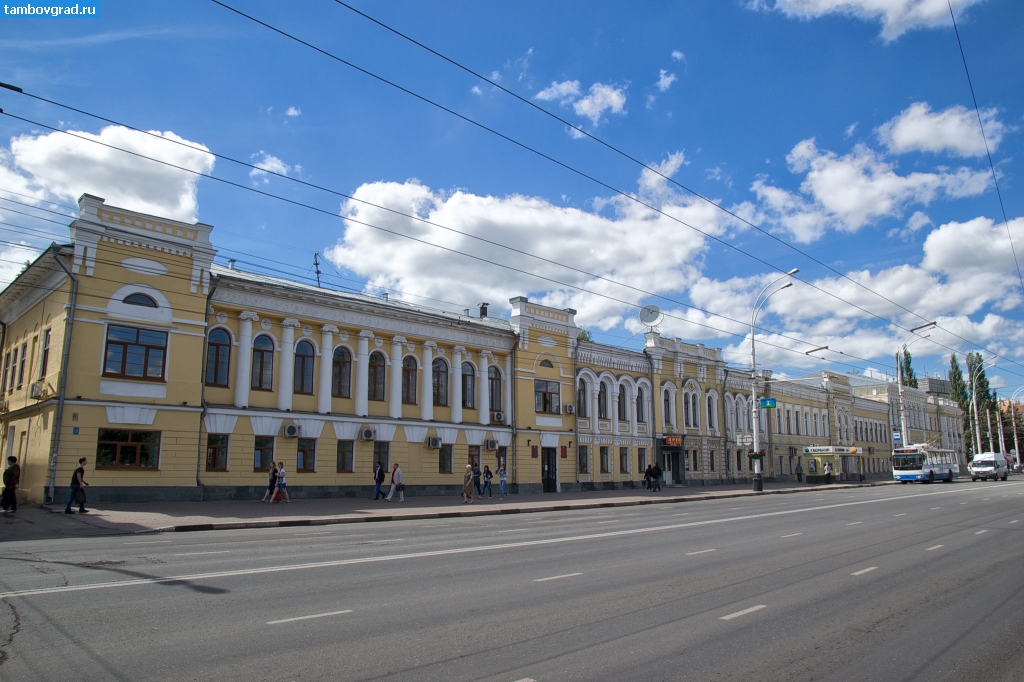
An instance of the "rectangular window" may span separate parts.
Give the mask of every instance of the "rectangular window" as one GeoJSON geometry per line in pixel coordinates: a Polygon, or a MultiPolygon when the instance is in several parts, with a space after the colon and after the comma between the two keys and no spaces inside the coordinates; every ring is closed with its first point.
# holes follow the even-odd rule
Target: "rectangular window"
{"type": "Polygon", "coordinates": [[[274,461],[274,451],[275,437],[263,437],[255,436],[254,459],[254,471],[270,471],[274,461]]]}
{"type": "Polygon", "coordinates": [[[337,472],[342,473],[350,473],[354,472],[354,441],[350,440],[339,440],[337,443],[337,472]]]}
{"type": "Polygon", "coordinates": [[[43,333],[42,351],[40,367],[39,379],[42,380],[46,378],[48,371],[48,366],[50,346],[51,331],[46,329],[43,333]]]}
{"type": "Polygon", "coordinates": [[[538,380],[535,380],[535,412],[544,413],[560,414],[560,386],[559,382],[553,381],[538,380]]]}
{"type": "Polygon", "coordinates": [[[642,472],[646,469],[647,463],[647,457],[646,448],[638,448],[638,467],[637,472],[642,472]]]}
{"type": "Polygon", "coordinates": [[[628,473],[629,455],[629,447],[620,447],[619,458],[619,473],[628,473]]]}
{"type": "Polygon", "coordinates": [[[600,446],[600,465],[601,473],[604,474],[611,473],[610,447],[606,446],[600,446]]]}
{"type": "MultiPolygon", "coordinates": [[[[737,471],[742,471],[742,451],[737,449],[736,456],[736,467],[737,471]]],[[[779,461],[781,462],[781,456],[779,461]]],[[[781,463],[780,464],[780,470],[781,468],[781,463]]]]}
{"type": "Polygon", "coordinates": [[[19,389],[23,386],[27,357],[27,342],[21,345],[21,358],[18,367],[18,374],[17,385],[19,389]]]}
{"type": "Polygon", "coordinates": [[[374,444],[373,459],[375,463],[380,463],[381,466],[386,472],[389,468],[389,442],[385,441],[375,441],[374,444]]]}
{"type": "Polygon", "coordinates": [[[115,376],[135,379],[162,380],[164,376],[164,368],[168,334],[165,332],[110,325],[107,330],[104,371],[104,376],[115,376]]]}
{"type": "Polygon", "coordinates": [[[692,454],[692,470],[697,472],[698,468],[698,451],[693,449],[692,454]]]}
{"type": "Polygon", "coordinates": [[[296,472],[311,473],[316,472],[316,439],[310,438],[299,438],[297,448],[297,457],[296,472]]]}
{"type": "Polygon", "coordinates": [[[439,473],[453,473],[453,446],[449,444],[445,444],[440,447],[438,457],[439,473]]]}
{"type": "Polygon", "coordinates": [[[7,352],[4,357],[2,376],[2,381],[0,381],[0,393],[6,391],[8,378],[11,365],[11,353],[7,352]]]}
{"type": "Polygon", "coordinates": [[[711,471],[715,471],[715,454],[713,450],[709,454],[709,468],[711,471]]]}
{"type": "Polygon", "coordinates": [[[786,435],[792,435],[792,414],[790,410],[786,410],[786,435]]]}
{"type": "Polygon", "coordinates": [[[157,469],[159,462],[161,431],[133,431],[117,429],[99,429],[96,462],[96,468],[131,469],[157,469]]]}
{"type": "Polygon", "coordinates": [[[589,474],[589,446],[581,445],[578,448],[578,470],[580,474],[589,474]]]}
{"type": "Polygon", "coordinates": [[[207,439],[207,448],[206,471],[227,471],[228,467],[228,450],[229,436],[225,434],[208,434],[207,439]]]}
{"type": "Polygon", "coordinates": [[[782,434],[783,430],[782,409],[778,408],[776,411],[776,415],[777,433],[782,434]]]}
{"type": "Polygon", "coordinates": [[[472,445],[468,447],[468,463],[472,465],[475,469],[480,467],[480,454],[481,450],[480,446],[474,446],[472,445]]]}

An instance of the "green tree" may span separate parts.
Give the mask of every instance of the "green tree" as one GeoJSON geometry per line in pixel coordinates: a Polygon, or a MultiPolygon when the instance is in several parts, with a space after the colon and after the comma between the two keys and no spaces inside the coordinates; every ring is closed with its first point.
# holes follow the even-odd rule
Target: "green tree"
{"type": "Polygon", "coordinates": [[[580,341],[593,342],[593,338],[592,333],[588,330],[584,328],[580,328],[578,332],[577,339],[580,341]]]}
{"type": "Polygon", "coordinates": [[[957,404],[963,412],[962,429],[966,437],[965,442],[969,444],[967,449],[973,452],[973,440],[970,436],[972,427],[972,419],[970,405],[970,395],[967,383],[956,357],[955,353],[951,353],[950,368],[948,375],[950,386],[950,396],[957,404]]]}
{"type": "Polygon", "coordinates": [[[918,388],[918,380],[912,366],[912,356],[908,349],[904,347],[903,351],[903,355],[900,363],[901,367],[903,384],[909,387],[918,388]]]}
{"type": "Polygon", "coordinates": [[[987,415],[989,410],[997,411],[996,400],[983,367],[984,361],[980,352],[970,352],[967,356],[967,388],[972,389],[971,394],[972,408],[977,407],[978,424],[982,439],[983,452],[991,448],[991,443],[987,449],[985,445],[988,439],[988,424],[987,415]],[[973,387],[971,382],[973,377],[973,387]]]}

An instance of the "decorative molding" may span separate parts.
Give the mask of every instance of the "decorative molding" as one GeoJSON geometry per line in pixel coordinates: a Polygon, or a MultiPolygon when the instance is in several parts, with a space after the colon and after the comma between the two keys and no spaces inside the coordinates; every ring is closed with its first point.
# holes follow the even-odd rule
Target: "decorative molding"
{"type": "Polygon", "coordinates": [[[267,417],[263,417],[249,416],[254,435],[259,436],[268,436],[273,437],[278,435],[283,422],[283,418],[267,417]]]}
{"type": "Polygon", "coordinates": [[[536,422],[537,426],[560,428],[563,426],[563,421],[561,417],[550,417],[536,416],[536,422]]]}
{"type": "Polygon", "coordinates": [[[389,442],[393,440],[397,425],[392,423],[374,423],[369,426],[377,431],[377,440],[382,441],[387,441],[389,442]]]}
{"type": "Polygon", "coordinates": [[[457,440],[459,430],[458,428],[444,427],[436,427],[435,430],[437,433],[443,444],[454,444],[457,440]]]}
{"type": "Polygon", "coordinates": [[[485,430],[477,429],[464,429],[463,432],[467,442],[467,444],[475,446],[482,446],[487,432],[485,430]]]}
{"type": "Polygon", "coordinates": [[[104,379],[100,381],[99,395],[108,395],[126,397],[158,399],[166,399],[166,383],[121,381],[104,379]]]}
{"type": "Polygon", "coordinates": [[[132,406],[122,406],[112,407],[108,406],[106,409],[108,423],[115,424],[152,425],[158,410],[152,408],[147,408],[132,406]]]}
{"type": "Polygon", "coordinates": [[[208,414],[204,418],[204,423],[207,433],[220,434],[230,434],[234,432],[238,417],[236,415],[220,414],[208,414]]]}
{"type": "Polygon", "coordinates": [[[357,437],[362,426],[362,424],[358,422],[347,422],[335,421],[332,422],[336,437],[339,440],[355,440],[357,437]]]}
{"type": "Polygon", "coordinates": [[[428,427],[422,426],[402,426],[405,434],[406,441],[410,443],[423,443],[425,440],[427,435],[428,427]]]}
{"type": "Polygon", "coordinates": [[[318,439],[320,437],[325,421],[320,419],[298,418],[293,418],[292,423],[300,427],[302,437],[318,439]]]}
{"type": "Polygon", "coordinates": [[[511,441],[511,437],[512,435],[510,431],[492,431],[492,437],[496,440],[499,447],[508,447],[511,441]]]}
{"type": "Polygon", "coordinates": [[[557,447],[559,443],[560,435],[559,433],[543,432],[540,434],[541,440],[541,447],[557,447]]]}

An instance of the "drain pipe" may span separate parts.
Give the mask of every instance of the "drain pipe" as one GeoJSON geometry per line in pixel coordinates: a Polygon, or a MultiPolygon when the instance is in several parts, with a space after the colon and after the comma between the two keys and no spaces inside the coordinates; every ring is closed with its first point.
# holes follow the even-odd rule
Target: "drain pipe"
{"type": "Polygon", "coordinates": [[[201,409],[197,431],[197,452],[196,475],[196,486],[200,488],[200,501],[202,501],[204,484],[201,480],[200,474],[202,457],[202,446],[201,439],[205,417],[207,413],[207,404],[205,400],[205,376],[209,350],[208,339],[210,305],[217,286],[217,281],[211,273],[210,278],[210,289],[206,301],[206,307],[204,312],[207,332],[204,336],[202,359],[200,370],[201,374],[200,378],[201,396],[200,403],[201,409]]]}
{"type": "Polygon", "coordinates": [[[49,481],[47,499],[48,505],[53,503],[56,470],[65,401],[69,357],[77,300],[79,281],[63,261],[58,252],[55,243],[51,246],[53,257],[72,283],[70,302],[65,325],[65,333],[62,353],[58,403],[57,410],[52,436],[51,454],[49,468],[49,481]]]}
{"type": "Polygon", "coordinates": [[[579,344],[580,343],[578,334],[573,347],[573,379],[572,392],[575,408],[573,415],[574,419],[574,435],[576,446],[575,467],[575,479],[578,486],[580,483],[579,454],[579,405],[577,400],[578,394],[577,360],[579,344]]]}
{"type": "MultiPolygon", "coordinates": [[[[656,400],[660,400],[659,387],[655,387],[655,377],[653,359],[645,347],[643,353],[648,361],[650,370],[651,392],[651,407],[649,417],[651,427],[652,445],[652,455],[656,464],[659,452],[656,417],[657,405],[656,400]]],[[[663,413],[663,422],[662,426],[664,431],[665,417],[663,413]]],[[[673,471],[674,475],[678,478],[678,472],[673,471]]],[[[637,472],[638,476],[641,473],[637,472]]]]}
{"type": "Polygon", "coordinates": [[[518,367],[516,359],[516,352],[520,338],[519,334],[514,334],[514,341],[512,349],[512,377],[508,377],[512,382],[512,413],[512,443],[512,485],[518,485],[517,472],[517,425],[516,408],[517,378],[516,376],[518,367]]]}

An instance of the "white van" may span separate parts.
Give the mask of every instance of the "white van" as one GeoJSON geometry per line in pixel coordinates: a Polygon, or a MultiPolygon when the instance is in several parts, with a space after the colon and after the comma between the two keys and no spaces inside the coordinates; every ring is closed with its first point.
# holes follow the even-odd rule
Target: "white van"
{"type": "Polygon", "coordinates": [[[1002,453],[988,452],[983,452],[974,457],[969,466],[972,482],[980,479],[984,480],[990,478],[994,480],[1000,479],[1006,482],[1008,474],[1008,468],[1007,461],[1002,453]]]}

